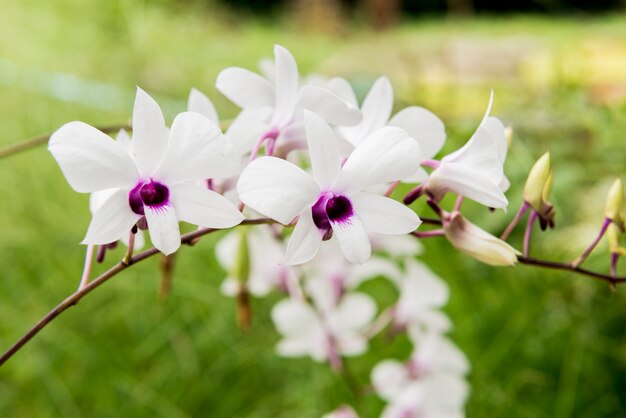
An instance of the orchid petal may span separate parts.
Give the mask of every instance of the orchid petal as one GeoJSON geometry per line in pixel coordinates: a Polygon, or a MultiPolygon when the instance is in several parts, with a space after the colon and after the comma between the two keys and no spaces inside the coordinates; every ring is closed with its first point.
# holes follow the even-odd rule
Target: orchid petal
{"type": "Polygon", "coordinates": [[[141,217],[133,212],[130,207],[128,200],[128,190],[124,189],[119,189],[113,193],[105,200],[100,205],[94,212],[93,218],[90,224],[85,237],[82,243],[92,245],[105,245],[116,241],[126,235],[129,235],[132,228],[141,217]]]}
{"type": "Polygon", "coordinates": [[[285,263],[291,265],[302,264],[312,259],[318,253],[323,236],[319,229],[315,225],[313,221],[311,209],[306,209],[300,216],[287,245],[285,256],[285,263]]]}
{"type": "Polygon", "coordinates": [[[357,331],[362,329],[368,325],[373,319],[376,313],[376,305],[372,298],[364,293],[355,292],[346,295],[341,302],[332,316],[332,322],[341,330],[352,330],[357,331]]]}
{"type": "Polygon", "coordinates": [[[160,251],[166,255],[171,254],[178,250],[181,244],[181,239],[177,216],[174,207],[169,204],[164,206],[154,207],[144,206],[146,219],[149,229],[150,237],[154,246],[160,251]]]}
{"type": "Polygon", "coordinates": [[[371,380],[375,390],[378,395],[385,400],[390,401],[400,393],[409,383],[409,375],[405,366],[400,362],[396,360],[383,360],[374,367],[371,374],[371,380]]]}
{"type": "Polygon", "coordinates": [[[345,101],[350,107],[358,108],[358,102],[355,94],[353,89],[351,85],[346,79],[339,77],[335,77],[326,82],[325,88],[331,92],[345,101]]]}
{"type": "Polygon", "coordinates": [[[203,227],[214,228],[229,228],[239,224],[243,221],[244,217],[234,204],[222,195],[207,189],[188,183],[183,183],[170,187],[171,201],[174,207],[179,220],[203,227]]]}
{"type": "Polygon", "coordinates": [[[168,143],[168,132],[162,112],[156,101],[138,86],[134,105],[132,126],[133,130],[133,155],[139,171],[142,177],[147,177],[151,175],[163,159],[168,143]]]}
{"type": "Polygon", "coordinates": [[[228,128],[225,134],[228,138],[232,140],[234,145],[239,151],[242,154],[250,153],[255,145],[263,135],[266,132],[270,129],[270,122],[273,109],[269,107],[260,107],[262,108],[246,109],[242,110],[228,128]]]}
{"type": "Polygon", "coordinates": [[[96,129],[82,122],[71,122],[62,126],[51,136],[48,148],[58,163],[65,177],[72,188],[78,192],[85,193],[111,188],[127,187],[133,185],[139,177],[136,167],[130,155],[125,151],[121,145],[108,136],[96,129]]]}
{"type": "Polygon", "coordinates": [[[239,197],[243,203],[262,214],[278,221],[283,224],[287,224],[292,220],[308,206],[312,206],[318,197],[320,190],[310,175],[291,163],[275,157],[261,157],[251,162],[241,174],[237,186],[239,197]]]}
{"type": "Polygon", "coordinates": [[[355,264],[362,264],[370,258],[371,254],[371,246],[365,229],[362,223],[355,215],[347,219],[337,222],[331,221],[333,232],[339,241],[342,252],[348,261],[355,264]]]}
{"type": "Polygon", "coordinates": [[[353,152],[345,163],[335,188],[344,190],[349,193],[359,192],[371,186],[402,179],[415,173],[419,165],[420,155],[419,147],[416,141],[408,136],[405,130],[395,127],[383,127],[365,139],[353,152]]]}
{"type": "Polygon", "coordinates": [[[297,65],[293,56],[287,49],[279,45],[274,46],[276,79],[275,82],[275,113],[272,123],[279,126],[285,125],[292,118],[298,96],[299,84],[299,78],[297,65]]]}
{"type": "Polygon", "coordinates": [[[354,210],[368,232],[387,234],[406,234],[415,231],[421,223],[421,221],[416,213],[406,206],[390,198],[369,193],[361,192],[350,196],[354,210]]]}
{"type": "Polygon", "coordinates": [[[328,124],[317,115],[309,111],[305,111],[304,117],[306,133],[311,162],[312,174],[321,190],[325,190],[332,186],[338,177],[341,170],[341,156],[339,152],[338,143],[336,136],[328,124]]]}
{"type": "Polygon", "coordinates": [[[307,85],[302,88],[298,100],[298,108],[309,110],[317,114],[327,122],[340,126],[353,126],[359,123],[362,119],[362,113],[358,108],[351,105],[342,98],[323,88],[315,86],[307,85]]]}
{"type": "Polygon", "coordinates": [[[120,129],[117,134],[115,139],[123,148],[130,155],[132,155],[132,142],[131,138],[128,133],[125,129],[120,129]]]}
{"type": "Polygon", "coordinates": [[[442,121],[435,114],[424,108],[415,106],[411,106],[402,110],[392,117],[387,126],[395,126],[406,130],[409,135],[417,141],[420,147],[421,155],[421,159],[431,159],[440,151],[445,142],[446,136],[445,127],[442,121]]]}
{"type": "Polygon", "coordinates": [[[169,184],[194,180],[201,180],[209,178],[226,178],[235,174],[241,163],[239,155],[235,152],[233,144],[221,132],[218,127],[207,118],[195,112],[183,112],[176,117],[172,125],[169,144],[165,158],[155,175],[167,181],[169,184]]]}
{"type": "Polygon", "coordinates": [[[217,112],[212,102],[205,94],[194,88],[192,88],[189,95],[187,105],[187,110],[193,112],[199,113],[211,120],[215,125],[219,126],[219,120],[217,112]]]}
{"type": "Polygon", "coordinates": [[[238,106],[244,109],[274,105],[274,89],[272,85],[268,80],[253,72],[239,67],[231,67],[223,70],[219,73],[216,82],[216,88],[230,100],[238,106]]]}

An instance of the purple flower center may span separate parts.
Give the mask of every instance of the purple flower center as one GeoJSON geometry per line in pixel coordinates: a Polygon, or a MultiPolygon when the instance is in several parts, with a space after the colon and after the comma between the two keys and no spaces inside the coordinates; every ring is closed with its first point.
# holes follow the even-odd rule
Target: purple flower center
{"type": "Polygon", "coordinates": [[[349,219],[353,214],[352,205],[350,200],[348,197],[341,195],[334,195],[329,192],[321,195],[317,202],[312,206],[312,214],[314,222],[318,229],[324,232],[331,230],[331,222],[343,222],[349,219]]]}
{"type": "Polygon", "coordinates": [[[160,207],[169,204],[169,190],[166,185],[151,179],[148,181],[141,181],[129,192],[129,204],[134,213],[141,215],[145,214],[144,206],[155,207],[160,207]]]}

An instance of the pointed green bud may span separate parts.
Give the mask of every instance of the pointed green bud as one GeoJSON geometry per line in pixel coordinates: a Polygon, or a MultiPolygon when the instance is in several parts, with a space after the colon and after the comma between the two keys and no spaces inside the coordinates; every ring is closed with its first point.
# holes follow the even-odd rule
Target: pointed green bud
{"type": "Polygon", "coordinates": [[[620,240],[621,232],[618,226],[613,223],[607,228],[607,238],[609,245],[610,251],[612,254],[616,254],[620,253],[620,240]]]}
{"type": "Polygon", "coordinates": [[[607,199],[605,207],[605,217],[615,222],[619,223],[621,220],[621,210],[623,203],[623,195],[624,195],[622,182],[620,178],[617,178],[611,187],[607,196],[607,199]]]}
{"type": "Polygon", "coordinates": [[[544,189],[546,189],[546,185],[550,185],[549,187],[551,190],[551,174],[550,155],[547,151],[534,165],[530,171],[523,192],[523,200],[537,211],[541,211],[544,193],[544,189]]]}

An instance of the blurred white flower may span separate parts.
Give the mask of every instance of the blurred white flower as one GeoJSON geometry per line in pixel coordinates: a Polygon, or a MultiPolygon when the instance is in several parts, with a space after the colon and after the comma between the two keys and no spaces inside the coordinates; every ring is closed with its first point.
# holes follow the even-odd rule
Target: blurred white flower
{"type": "Polygon", "coordinates": [[[49,149],[59,164],[70,186],[78,192],[91,193],[109,189],[115,189],[95,212],[83,243],[97,245],[108,244],[128,235],[135,224],[145,216],[153,244],[163,253],[170,254],[177,250],[181,244],[178,222],[183,221],[202,226],[216,228],[232,227],[242,221],[243,217],[234,205],[221,195],[194,185],[193,181],[217,177],[229,177],[238,167],[238,159],[232,150],[232,146],[210,120],[194,112],[181,113],[175,119],[171,128],[167,129],[159,105],[142,90],[138,88],[133,115],[132,155],[118,142],[94,128],[81,122],[72,122],[63,126],[53,134],[49,142],[49,149]]]}
{"type": "Polygon", "coordinates": [[[342,405],[330,413],[324,415],[322,418],[359,418],[357,414],[352,407],[351,407],[347,405],[342,405]]]}
{"type": "Polygon", "coordinates": [[[350,126],[357,124],[361,119],[361,113],[357,108],[350,106],[341,98],[321,87],[310,85],[300,85],[297,65],[294,58],[288,50],[277,44],[274,48],[275,60],[271,80],[243,68],[232,67],[222,70],[216,80],[216,88],[243,110],[233,123],[231,129],[238,131],[242,137],[252,139],[247,145],[248,150],[259,147],[264,141],[268,141],[268,147],[273,147],[275,143],[288,148],[304,148],[306,144],[304,132],[303,112],[304,108],[317,114],[330,124],[350,126]]]}
{"type": "MultiPolygon", "coordinates": [[[[297,276],[291,267],[281,264],[284,256],[284,246],[273,235],[270,226],[261,225],[254,228],[250,228],[246,231],[249,249],[249,275],[246,283],[246,287],[252,295],[259,297],[265,296],[276,287],[287,291],[297,282],[297,276]]],[[[216,253],[218,260],[222,266],[229,274],[222,284],[221,289],[226,296],[236,296],[240,289],[241,283],[232,275],[237,258],[237,251],[242,238],[239,231],[233,231],[223,237],[216,247],[216,253]]]]}
{"type": "Polygon", "coordinates": [[[364,353],[367,348],[367,338],[361,333],[370,323],[376,314],[376,305],[370,297],[362,293],[354,292],[344,296],[338,305],[328,310],[316,310],[310,305],[303,301],[291,299],[284,300],[276,304],[272,311],[272,318],[278,332],[284,336],[277,346],[278,355],[289,357],[309,356],[317,361],[327,361],[334,367],[338,369],[341,365],[341,356],[354,356],[364,353]]]}
{"type": "Polygon", "coordinates": [[[287,161],[272,157],[263,157],[251,162],[241,174],[237,188],[241,201],[255,210],[285,225],[300,216],[287,246],[286,259],[287,264],[302,264],[315,256],[323,240],[335,235],[339,241],[343,253],[350,262],[362,263],[370,257],[371,251],[368,232],[386,234],[406,234],[416,229],[421,222],[414,212],[398,202],[388,198],[362,191],[372,185],[397,180],[412,174],[419,159],[418,145],[402,129],[390,127],[381,128],[369,137],[356,149],[342,166],[336,139],[329,125],[318,116],[306,110],[305,116],[306,130],[311,161],[312,176],[287,161]]]}

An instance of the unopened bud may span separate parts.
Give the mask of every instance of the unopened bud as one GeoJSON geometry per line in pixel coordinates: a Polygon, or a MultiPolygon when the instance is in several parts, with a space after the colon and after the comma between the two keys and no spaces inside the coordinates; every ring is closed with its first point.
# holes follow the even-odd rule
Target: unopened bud
{"type": "Polygon", "coordinates": [[[621,221],[621,214],[620,214],[623,203],[623,185],[621,179],[617,178],[611,187],[607,196],[607,199],[605,207],[605,216],[606,218],[618,223],[621,221]]]}
{"type": "Polygon", "coordinates": [[[445,235],[454,247],[458,250],[467,254],[484,263],[495,266],[503,266],[512,265],[517,262],[517,257],[520,253],[504,241],[490,234],[484,230],[468,221],[460,213],[456,212],[451,215],[450,220],[444,222],[443,228],[445,235]]]}
{"type": "MultiPolygon", "coordinates": [[[[542,201],[544,201],[544,191],[547,185],[551,184],[551,172],[550,157],[549,152],[546,152],[534,165],[530,171],[523,192],[523,200],[537,211],[541,210],[542,201]]],[[[551,189],[551,185],[548,188],[551,189]]]]}
{"type": "Polygon", "coordinates": [[[620,253],[620,238],[621,232],[618,226],[612,223],[608,227],[606,232],[610,250],[611,253],[614,254],[620,253]]]}

